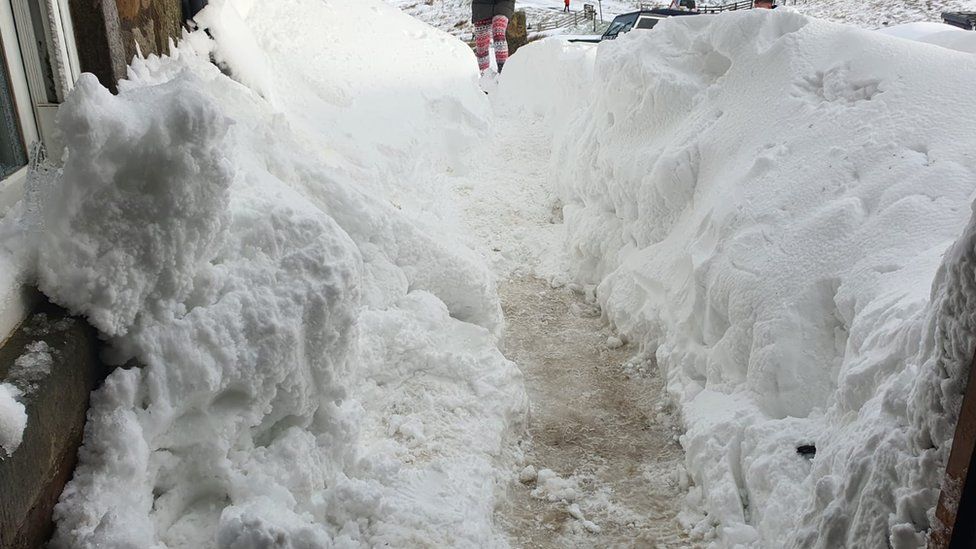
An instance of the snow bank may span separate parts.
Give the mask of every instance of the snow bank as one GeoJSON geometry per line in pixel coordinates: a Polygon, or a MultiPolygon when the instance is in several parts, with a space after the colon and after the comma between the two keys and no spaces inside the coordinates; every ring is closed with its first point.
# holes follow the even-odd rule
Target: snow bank
{"type": "Polygon", "coordinates": [[[939,22],[942,11],[971,11],[976,8],[976,2],[968,0],[866,0],[859,2],[851,2],[847,0],[798,0],[794,2],[784,2],[780,9],[796,10],[806,15],[840,23],[852,24],[865,28],[883,28],[887,26],[924,21],[939,22]]]}
{"type": "Polygon", "coordinates": [[[212,2],[199,20],[218,40],[214,44],[202,30],[188,36],[168,57],[135,60],[116,97],[88,76],[82,78],[58,115],[69,155],[59,176],[35,182],[22,224],[34,239],[38,285],[53,300],[88,318],[108,340],[110,360],[139,367],[116,370],[94,395],[78,467],[56,510],[55,547],[259,547],[490,546],[500,543],[491,523],[496,479],[509,471],[509,435],[524,419],[525,399],[518,369],[496,349],[501,316],[492,276],[477,256],[455,242],[450,211],[427,212],[448,204],[428,176],[432,170],[465,169],[457,152],[471,145],[486,124],[487,101],[477,89],[473,54],[462,45],[378,2],[359,0],[284,0],[273,2],[212,2]],[[225,56],[229,44],[261,56],[225,56]],[[209,62],[218,59],[229,78],[209,62]]]}
{"type": "Polygon", "coordinates": [[[687,431],[682,440],[695,486],[689,498],[707,514],[693,530],[724,546],[905,547],[924,546],[973,346],[973,228],[967,229],[951,254],[943,254],[964,229],[976,187],[971,89],[976,85],[976,57],[783,12],[758,12],[671,19],[648,32],[634,32],[598,47],[593,61],[580,47],[550,41],[525,47],[506,68],[499,94],[500,108],[547,115],[554,135],[551,181],[561,197],[576,277],[583,283],[598,283],[598,298],[615,327],[656,356],[670,393],[681,404],[687,431]],[[802,445],[816,445],[812,461],[797,451],[802,445]]]}
{"type": "Polygon", "coordinates": [[[944,24],[920,22],[921,23],[910,23],[883,28],[878,31],[889,35],[931,44],[969,53],[976,53],[976,33],[944,24]]]}

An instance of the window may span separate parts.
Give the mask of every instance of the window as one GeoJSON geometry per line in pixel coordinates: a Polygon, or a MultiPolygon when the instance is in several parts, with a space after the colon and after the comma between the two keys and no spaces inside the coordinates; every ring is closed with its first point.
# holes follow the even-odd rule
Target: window
{"type": "Polygon", "coordinates": [[[0,179],[6,178],[16,172],[27,164],[27,154],[16,110],[9,72],[5,63],[0,63],[0,179]]]}
{"type": "Polygon", "coordinates": [[[79,65],[66,0],[0,0],[0,132],[0,217],[22,196],[29,150],[38,142],[47,148],[49,158],[60,159],[62,145],[56,140],[55,117],[59,105],[79,74],[79,65]]]}
{"type": "Polygon", "coordinates": [[[655,17],[643,17],[638,20],[636,27],[638,29],[651,29],[661,20],[655,17]]]}
{"type": "MultiPolygon", "coordinates": [[[[38,143],[43,143],[51,159],[60,159],[59,144],[55,141],[54,120],[58,106],[79,74],[79,65],[68,8],[68,0],[0,0],[0,218],[23,196],[29,161],[29,151],[38,143]]],[[[31,291],[12,280],[0,285],[0,340],[4,339],[25,316],[33,300],[31,291]]]]}
{"type": "Polygon", "coordinates": [[[608,39],[614,39],[618,34],[627,32],[632,28],[635,23],[637,18],[637,14],[629,14],[627,15],[619,16],[613,20],[611,24],[603,36],[608,39]]]}

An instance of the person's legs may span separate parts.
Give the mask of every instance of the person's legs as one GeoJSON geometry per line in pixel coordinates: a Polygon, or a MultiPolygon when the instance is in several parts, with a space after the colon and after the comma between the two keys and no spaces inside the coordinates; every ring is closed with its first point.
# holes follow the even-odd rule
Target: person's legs
{"type": "Polygon", "coordinates": [[[489,51],[491,43],[492,22],[491,18],[474,22],[475,32],[475,51],[480,71],[483,72],[488,69],[490,64],[489,59],[489,51]]]}
{"type": "Polygon", "coordinates": [[[509,19],[503,15],[495,15],[492,21],[492,38],[494,46],[496,61],[499,73],[501,72],[504,65],[508,58],[508,49],[506,33],[509,21],[509,19]]]}

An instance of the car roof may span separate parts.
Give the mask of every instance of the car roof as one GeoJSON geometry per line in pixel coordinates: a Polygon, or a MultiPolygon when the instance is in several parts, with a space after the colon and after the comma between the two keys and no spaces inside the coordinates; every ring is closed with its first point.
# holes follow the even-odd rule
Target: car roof
{"type": "Polygon", "coordinates": [[[657,15],[672,16],[695,15],[699,14],[699,12],[664,8],[653,8],[655,9],[643,10],[639,10],[618,15],[617,17],[622,17],[638,15],[657,15]]]}

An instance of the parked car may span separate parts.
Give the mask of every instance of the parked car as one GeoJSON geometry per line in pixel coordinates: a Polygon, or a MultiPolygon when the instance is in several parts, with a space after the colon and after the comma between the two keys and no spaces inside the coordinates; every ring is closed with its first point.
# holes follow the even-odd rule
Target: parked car
{"type": "MultiPolygon", "coordinates": [[[[660,8],[641,10],[619,15],[615,17],[605,32],[601,35],[577,35],[565,37],[569,42],[586,42],[597,43],[602,41],[615,39],[620,35],[635,29],[651,29],[662,20],[670,17],[717,13],[727,11],[733,11],[743,9],[752,9],[754,0],[744,0],[735,3],[718,6],[702,6],[696,9],[686,10],[682,9],[660,8]]],[[[691,7],[695,6],[693,1],[681,0],[680,5],[691,7]]]]}
{"type": "Polygon", "coordinates": [[[641,10],[619,15],[613,19],[610,25],[602,35],[593,35],[573,36],[566,38],[571,42],[588,42],[597,43],[602,41],[615,39],[621,34],[628,32],[633,29],[651,29],[662,20],[674,16],[695,15],[699,12],[662,8],[656,8],[648,10],[641,10]]]}
{"type": "Polygon", "coordinates": [[[953,26],[967,30],[976,30],[976,12],[942,12],[942,18],[945,23],[953,26]]]}

